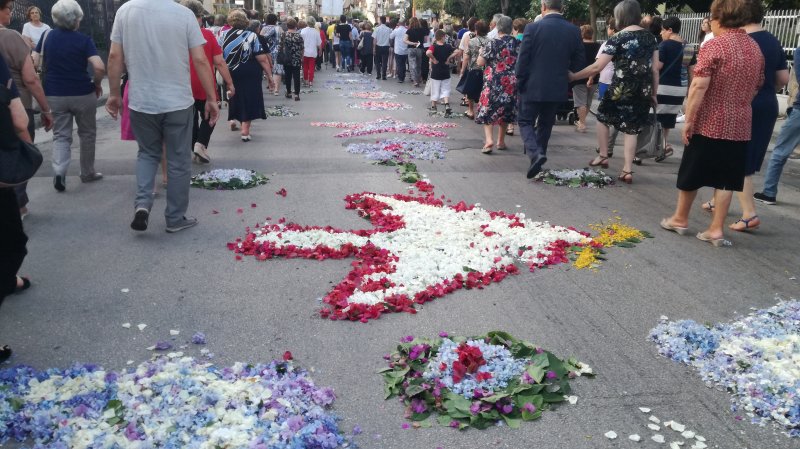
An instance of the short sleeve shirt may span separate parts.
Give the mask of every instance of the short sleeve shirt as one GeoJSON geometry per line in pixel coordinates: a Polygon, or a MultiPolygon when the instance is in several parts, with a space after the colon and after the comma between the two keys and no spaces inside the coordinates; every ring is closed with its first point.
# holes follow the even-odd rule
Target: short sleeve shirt
{"type": "MultiPolygon", "coordinates": [[[[209,64],[213,72],[213,57],[222,54],[222,50],[214,33],[210,30],[206,29],[201,30],[203,36],[206,40],[204,51],[208,60],[209,64]]],[[[192,62],[190,66],[191,84],[193,97],[198,100],[206,100],[207,98],[205,91],[195,70],[192,62]]]]}
{"type": "Polygon", "coordinates": [[[774,98],[776,90],[775,81],[775,75],[777,71],[788,69],[786,54],[785,53],[780,42],[777,38],[767,31],[763,30],[757,32],[749,33],[749,35],[758,45],[764,58],[764,82],[758,94],[759,97],[763,96],[768,97],[770,96],[774,98]]]}
{"type": "Polygon", "coordinates": [[[81,96],[90,94],[95,92],[95,87],[87,69],[87,59],[98,54],[92,39],[87,35],[74,31],[70,31],[59,28],[48,32],[45,38],[39,41],[35,51],[43,55],[43,65],[45,69],[44,88],[46,96],[81,96]]]}
{"type": "Polygon", "coordinates": [[[407,30],[406,27],[398,26],[392,33],[390,37],[394,40],[394,53],[400,56],[408,54],[408,47],[403,40],[407,30]]]}
{"type": "Polygon", "coordinates": [[[35,46],[37,46],[41,37],[46,31],[51,29],[51,27],[43,22],[39,27],[34,26],[31,22],[26,22],[23,27],[22,35],[30,38],[35,46]]]}
{"type": "Polygon", "coordinates": [[[17,31],[0,26],[0,55],[4,58],[13,79],[19,90],[19,96],[23,104],[26,109],[32,109],[32,97],[22,80],[22,70],[25,64],[31,60],[30,48],[17,31]]]}
{"type": "Polygon", "coordinates": [[[122,45],[126,67],[132,84],[129,90],[129,108],[135,111],[150,114],[158,114],[187,109],[194,104],[191,86],[189,49],[204,45],[206,42],[196,18],[190,10],[172,1],[156,0],[131,0],[120,7],[116,14],[111,34],[111,41],[122,45]]]}
{"type": "Polygon", "coordinates": [[[764,59],[758,46],[743,30],[733,29],[707,42],[699,53],[697,65],[694,70],[694,77],[710,77],[710,82],[694,121],[694,132],[710,138],[737,141],[749,141],[751,137],[752,101],[763,82],[764,59]]]}
{"type": "Polygon", "coordinates": [[[314,28],[310,27],[305,27],[300,32],[304,42],[304,46],[303,57],[317,57],[317,49],[321,44],[322,46],[321,37],[318,31],[314,28]]]}
{"type": "Polygon", "coordinates": [[[351,32],[352,30],[349,24],[345,23],[341,23],[335,27],[335,34],[339,37],[339,41],[351,41],[351,32]]]}

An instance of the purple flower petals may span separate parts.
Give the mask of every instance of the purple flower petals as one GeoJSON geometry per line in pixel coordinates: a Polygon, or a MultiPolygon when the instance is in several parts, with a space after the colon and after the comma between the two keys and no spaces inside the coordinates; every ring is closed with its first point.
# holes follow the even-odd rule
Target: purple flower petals
{"type": "Polygon", "coordinates": [[[197,332],[193,335],[191,340],[193,344],[200,345],[205,345],[206,343],[206,337],[204,333],[200,332],[197,332]]]}

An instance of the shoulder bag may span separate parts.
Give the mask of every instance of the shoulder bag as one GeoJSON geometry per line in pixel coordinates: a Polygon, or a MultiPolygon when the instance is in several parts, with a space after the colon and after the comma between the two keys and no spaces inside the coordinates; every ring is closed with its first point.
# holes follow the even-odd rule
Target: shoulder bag
{"type": "Polygon", "coordinates": [[[277,54],[277,64],[284,65],[288,65],[289,62],[291,62],[286,48],[285,41],[285,34],[281,37],[277,54]]]}
{"type": "Polygon", "coordinates": [[[43,162],[43,156],[35,145],[18,139],[12,123],[10,110],[11,94],[10,88],[12,80],[9,80],[8,85],[0,85],[0,108],[4,109],[0,113],[0,126],[5,128],[2,133],[10,136],[14,136],[14,140],[0,143],[0,187],[11,187],[25,183],[33,177],[43,162]]]}

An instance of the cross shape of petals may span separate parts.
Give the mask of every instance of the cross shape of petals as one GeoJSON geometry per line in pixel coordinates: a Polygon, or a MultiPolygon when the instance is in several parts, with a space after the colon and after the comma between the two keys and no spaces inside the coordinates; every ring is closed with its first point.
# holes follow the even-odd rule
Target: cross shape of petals
{"type": "Polygon", "coordinates": [[[354,257],[353,270],[322,299],[328,306],[320,312],[324,317],[366,321],[387,312],[416,312],[415,306],[462,288],[481,288],[518,272],[517,261],[533,268],[569,261],[566,254],[570,247],[586,245],[591,242],[587,235],[571,229],[525,219],[524,214],[508,214],[501,211],[490,211],[462,202],[451,206],[434,197],[429,184],[421,182],[420,186],[430,187],[425,195],[386,195],[364,192],[346,197],[347,208],[357,210],[361,216],[370,220],[375,228],[358,230],[341,230],[331,227],[305,226],[284,222],[267,224],[228,245],[237,255],[250,255],[262,260],[278,257],[318,259],[354,257]]]}

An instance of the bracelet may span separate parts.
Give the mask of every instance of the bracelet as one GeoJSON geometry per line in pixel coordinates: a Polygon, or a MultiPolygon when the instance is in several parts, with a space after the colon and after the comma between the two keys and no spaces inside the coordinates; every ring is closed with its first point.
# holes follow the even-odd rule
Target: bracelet
{"type": "Polygon", "coordinates": [[[42,114],[52,114],[52,111],[41,111],[42,114]]]}

